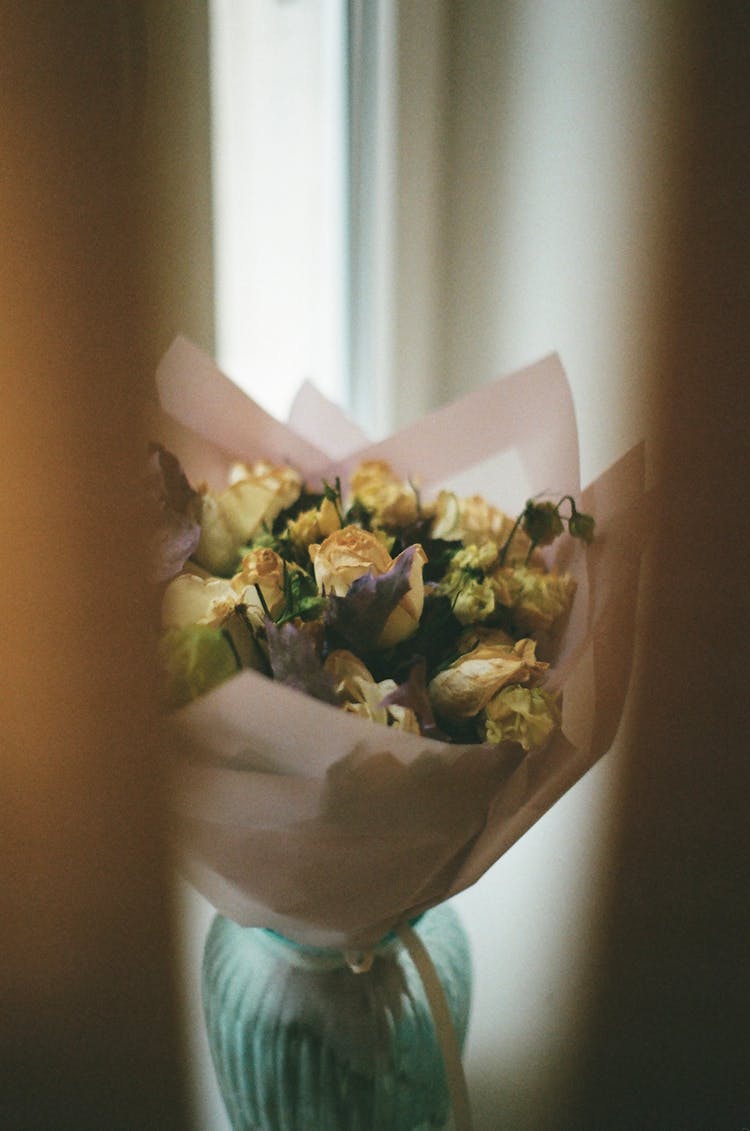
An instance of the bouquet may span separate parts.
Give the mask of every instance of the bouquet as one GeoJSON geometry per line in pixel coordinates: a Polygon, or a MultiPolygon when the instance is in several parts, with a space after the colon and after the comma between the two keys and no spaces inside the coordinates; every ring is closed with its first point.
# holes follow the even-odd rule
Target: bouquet
{"type": "Polygon", "coordinates": [[[172,455],[158,447],[154,454],[162,496],[177,515],[193,516],[188,542],[177,525],[172,540],[165,530],[163,570],[191,546],[191,556],[163,593],[160,649],[169,706],[183,705],[247,666],[315,697],[378,723],[446,741],[482,741],[528,753],[542,750],[560,724],[557,696],[544,691],[543,678],[550,664],[536,655],[536,634],[548,638],[568,612],[576,584],[570,574],[549,570],[536,548],[550,544],[564,531],[563,506],[568,504],[567,532],[588,543],[593,539],[593,518],[578,511],[572,496],[554,502],[529,500],[515,522],[478,495],[466,499],[445,490],[425,506],[413,481],[401,482],[385,460],[364,461],[353,471],[346,496],[339,479],[310,494],[296,469],[257,461],[251,467],[235,462],[226,489],[193,491],[172,455]]]}
{"type": "Polygon", "coordinates": [[[182,864],[192,882],[220,911],[240,924],[268,926],[301,943],[367,950],[392,929],[475,881],[607,749],[616,733],[629,677],[643,501],[643,451],[635,450],[580,496],[574,414],[566,380],[555,357],[487,387],[380,444],[368,446],[334,407],[306,388],[286,428],[250,401],[189,343],[178,339],[157,374],[164,415],[160,445],[153,447],[150,484],[158,520],[154,535],[155,576],[163,592],[159,651],[165,692],[180,751],[176,767],[176,836],[182,864]],[[317,446],[330,435],[329,455],[317,446]]]}

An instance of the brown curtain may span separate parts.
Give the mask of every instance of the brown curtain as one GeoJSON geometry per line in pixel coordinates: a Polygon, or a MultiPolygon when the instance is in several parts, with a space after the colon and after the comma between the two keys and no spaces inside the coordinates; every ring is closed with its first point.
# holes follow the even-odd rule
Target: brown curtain
{"type": "Polygon", "coordinates": [[[139,481],[144,453],[143,411],[158,353],[180,327],[210,349],[211,300],[209,250],[207,127],[197,148],[185,140],[195,125],[208,121],[208,91],[199,89],[207,70],[205,4],[46,3],[3,3],[0,40],[0,227],[2,238],[0,333],[2,363],[0,551],[0,838],[0,1126],[5,1131],[168,1131],[187,1127],[177,1021],[170,897],[164,838],[162,755],[156,728],[143,575],[139,481]]]}
{"type": "Polygon", "coordinates": [[[646,603],[648,617],[631,754],[623,791],[606,934],[600,949],[592,948],[590,974],[596,991],[588,1051],[584,1050],[578,1106],[556,1125],[574,1131],[740,1131],[750,1125],[750,739],[747,666],[750,631],[748,497],[750,469],[750,4],[684,4],[692,50],[682,107],[684,142],[682,166],[674,183],[670,284],[664,311],[656,452],[662,488],[646,603]]]}

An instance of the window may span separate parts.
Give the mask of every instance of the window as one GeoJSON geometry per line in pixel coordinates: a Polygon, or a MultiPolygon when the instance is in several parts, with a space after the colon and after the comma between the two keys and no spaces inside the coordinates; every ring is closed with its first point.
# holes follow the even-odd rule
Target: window
{"type": "Polygon", "coordinates": [[[307,377],[336,401],[345,400],[349,337],[346,324],[347,176],[345,0],[213,0],[210,6],[217,357],[220,366],[273,414],[285,416],[298,385],[307,377]]]}

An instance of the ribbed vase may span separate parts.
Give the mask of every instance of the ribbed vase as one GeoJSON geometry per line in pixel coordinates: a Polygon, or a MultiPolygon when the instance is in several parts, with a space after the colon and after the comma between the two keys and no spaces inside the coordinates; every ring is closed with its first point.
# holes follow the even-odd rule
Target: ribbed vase
{"type": "MultiPolygon", "coordinates": [[[[203,966],[203,1000],[210,1047],[219,1084],[234,1131],[433,1131],[444,1128],[449,1114],[448,1089],[437,1034],[419,973],[399,938],[390,935],[377,949],[370,970],[354,974],[340,952],[300,946],[268,930],[241,927],[217,914],[207,937],[203,966]]],[[[468,1023],[471,977],[468,943],[457,914],[445,904],[424,914],[413,926],[429,954],[444,991],[459,1043],[462,1047],[468,1023]]]]}

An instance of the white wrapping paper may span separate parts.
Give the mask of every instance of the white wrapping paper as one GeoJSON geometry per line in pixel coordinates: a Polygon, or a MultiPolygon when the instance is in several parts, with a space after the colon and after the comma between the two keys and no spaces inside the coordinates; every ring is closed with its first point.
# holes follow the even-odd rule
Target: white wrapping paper
{"type": "Polygon", "coordinates": [[[302,943],[366,950],[397,925],[474,883],[611,745],[621,717],[632,663],[635,604],[645,524],[643,447],[635,448],[581,494],[576,426],[570,388],[555,355],[480,389],[372,446],[337,409],[307,386],[292,410],[293,428],[274,420],[217,370],[213,362],[184,339],[177,339],[158,369],[157,384],[165,416],[160,438],[179,456],[192,483],[202,479],[220,488],[230,460],[264,458],[296,465],[312,486],[347,474],[362,458],[386,458],[401,475],[419,479],[426,499],[445,484],[482,496],[512,515],[534,494],[570,495],[597,520],[597,538],[589,548],[564,535],[553,545],[551,562],[574,573],[578,586],[573,609],[558,646],[548,682],[563,691],[563,730],[540,755],[509,755],[489,746],[448,744],[377,725],[300,694],[253,671],[246,671],[170,717],[179,752],[174,779],[174,834],[180,866],[195,886],[216,908],[242,925],[270,927],[302,943]]]}

